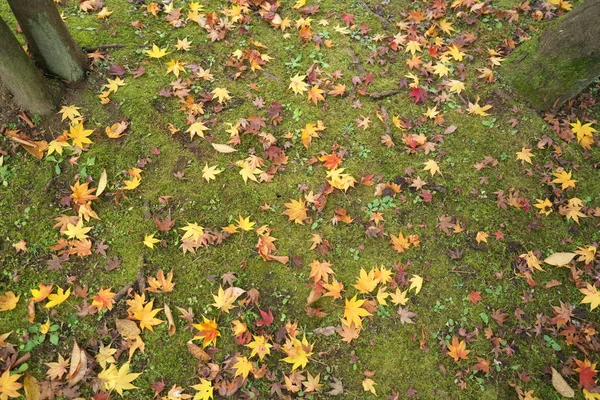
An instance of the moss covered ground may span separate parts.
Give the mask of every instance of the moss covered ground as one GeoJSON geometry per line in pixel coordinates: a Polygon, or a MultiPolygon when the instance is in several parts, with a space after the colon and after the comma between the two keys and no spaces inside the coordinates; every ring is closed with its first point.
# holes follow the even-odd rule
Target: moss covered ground
{"type": "MultiPolygon", "coordinates": [[[[81,107],[85,128],[95,130],[81,155],[72,149],[37,160],[4,135],[0,139],[0,294],[10,291],[22,297],[14,309],[0,313],[0,335],[8,332],[20,355],[30,351],[32,358],[12,368],[13,373],[30,373],[48,387],[45,364],[70,355],[75,340],[90,356],[86,378],[75,386],[76,394],[86,399],[108,390],[95,378],[102,368],[93,361],[100,342],[119,350],[118,366],[128,360],[114,320],[128,317],[126,300],[133,297],[137,280],[173,270],[175,287],[171,293],[145,293],[161,309],[167,303],[173,311],[177,332],[169,336],[166,322],[142,333],[146,348],[132,356],[130,370],[142,373],[133,383],[140,389],[124,391],[124,398],[152,399],[152,383],[165,382],[164,397],[174,384],[193,395],[200,378],[212,380],[217,398],[220,383],[235,381],[231,356],[250,356],[250,349],[235,342],[231,329],[232,320],[246,321],[250,332],[270,338],[275,347],[264,361],[252,358],[256,374],[262,364],[270,370],[265,378],[250,374],[233,398],[277,398],[271,387],[281,382],[282,395],[297,398],[382,398],[463,399],[561,398],[551,381],[551,368],[556,368],[583,399],[575,360],[598,362],[597,310],[591,310],[579,289],[599,281],[598,259],[572,261],[563,269],[540,261],[557,252],[572,252],[599,242],[600,191],[598,137],[593,135],[587,150],[578,142],[568,123],[595,121],[594,106],[574,107],[543,116],[514,99],[498,74],[488,81],[480,77],[483,68],[496,71],[489,48],[505,57],[512,47],[506,40],[519,41],[544,29],[547,18],[564,12],[546,2],[527,8],[512,0],[449,4],[444,2],[307,1],[304,7],[319,6],[312,16],[284,1],[276,12],[292,21],[286,32],[275,28],[253,5],[240,13],[247,20],[234,22],[222,40],[211,41],[206,30],[186,17],[191,4],[175,0],[172,6],[182,9],[182,27],[170,26],[162,3],[155,17],[147,1],[104,0],[111,15],[103,20],[73,1],[58,5],[74,38],[83,48],[99,48],[104,58],[94,62],[86,83],[66,90],[63,105],[81,107]],[[359,295],[373,316],[364,318],[361,336],[347,344],[338,333],[325,337],[318,328],[341,327],[345,300],[323,297],[307,309],[307,297],[315,288],[309,265],[316,259],[330,262],[347,300],[358,293],[354,286],[361,269],[388,268],[393,278],[377,286],[408,291],[412,324],[403,320],[389,299],[382,305],[376,290],[359,295]],[[78,215],[67,199],[76,181],[96,187],[105,169],[108,188],[92,205],[99,218],[85,222],[94,245],[106,243],[106,254],[72,255],[56,269],[46,262],[58,253],[50,249],[63,235],[53,227],[60,215],[78,215]],[[231,124],[255,116],[266,119],[262,132],[272,134],[289,159],[268,182],[243,181],[236,163],[254,154],[265,159],[264,138],[244,131],[234,153],[218,153],[210,143],[229,143],[231,124]],[[290,257],[286,264],[261,258],[256,246],[259,235],[253,230],[226,235],[222,241],[182,254],[182,228],[191,222],[221,232],[241,216],[271,228],[279,256],[290,257]],[[134,288],[109,310],[80,312],[84,299],[74,295],[51,311],[38,303],[34,323],[27,322],[27,301],[39,283],[89,290],[88,303],[101,288],[134,288]],[[293,390],[283,383],[293,366],[282,361],[286,342],[276,334],[289,322],[295,322],[314,348],[302,376],[320,374],[321,390],[293,390]],[[180,75],[197,104],[216,88],[226,88],[232,98],[220,108],[216,99],[204,102],[205,114],[195,116],[210,127],[203,138],[185,133],[191,123],[178,98],[160,95],[176,78],[165,65],[171,60],[182,60],[189,68],[180,75]],[[176,308],[193,309],[195,324],[204,317],[218,321],[220,336],[212,363],[222,366],[217,378],[185,346],[197,330],[187,329],[176,308]],[[235,273],[234,287],[259,290],[258,305],[240,305],[227,314],[211,305],[226,272],[235,273]],[[358,181],[346,191],[334,188],[322,210],[309,200],[328,189],[327,170],[316,157],[336,153],[343,157],[341,167],[358,181]],[[423,45],[422,61],[435,63],[455,43],[467,55],[460,61],[448,57],[449,77],[439,77],[424,67],[408,70],[406,43],[414,39],[423,45]],[[336,82],[347,85],[344,96],[329,94],[317,105],[289,89],[290,78],[307,75],[327,90],[335,70],[343,74],[336,82]],[[273,58],[258,71],[244,70],[240,79],[226,62],[236,50],[254,49],[273,58]],[[288,220],[285,204],[298,198],[309,199],[303,225],[288,220]],[[398,253],[389,240],[400,233],[419,236],[419,245],[398,253]],[[306,147],[301,140],[301,128],[321,120],[327,128],[306,147]],[[465,341],[470,354],[457,362],[447,354],[453,337],[465,341]],[[102,105],[98,96],[116,72],[125,83],[102,105]],[[576,186],[565,190],[552,181],[560,167],[572,172],[576,186]],[[124,119],[130,124],[121,139],[108,139],[104,129],[124,119]],[[122,190],[133,166],[142,169],[142,183],[133,190],[122,190]],[[413,72],[429,98],[417,104],[410,96],[413,72]],[[298,36],[297,19],[311,17],[312,34],[307,42],[298,36]],[[572,197],[582,200],[579,222],[567,217],[565,208],[572,197]],[[282,121],[274,126],[265,112],[273,102],[282,103],[282,121]],[[173,230],[159,231],[152,218],[169,216],[176,220],[173,230]],[[275,321],[266,327],[255,326],[262,310],[272,310],[275,321]],[[214,75],[212,80],[192,79],[194,62],[214,75]],[[566,324],[556,324],[556,307],[564,305],[572,312],[566,324]],[[452,93],[443,82],[452,79],[466,83],[463,93],[452,93]],[[168,49],[165,58],[150,58],[144,53],[154,45],[168,49]],[[552,211],[547,217],[534,206],[536,199],[549,199],[552,211]],[[213,181],[202,179],[205,165],[224,170],[213,181]],[[314,234],[330,242],[330,250],[311,249],[314,234]],[[424,136],[434,149],[411,145],[411,134],[424,136]],[[429,31],[443,19],[452,22],[453,32],[429,31]],[[542,263],[543,271],[527,267],[527,252],[542,263]],[[424,278],[420,292],[408,288],[413,275],[424,278]],[[178,38],[191,41],[189,52],[174,49],[178,38]],[[143,244],[150,233],[162,241],[152,249],[143,244]],[[394,89],[399,93],[378,100],[368,95],[394,89]],[[531,149],[531,164],[516,158],[523,149],[531,149]],[[442,173],[423,171],[427,161],[434,160],[442,173]],[[390,43],[395,35],[408,35],[396,51],[390,43]],[[472,111],[473,104],[492,106],[484,116],[472,111]],[[430,119],[423,114],[435,106],[444,118],[430,119]],[[38,334],[48,320],[56,329],[45,335],[38,334]],[[330,394],[337,379],[343,383],[343,393],[330,394]],[[375,384],[376,395],[363,387],[370,378],[375,384]],[[382,224],[369,220],[373,213],[382,213],[382,224]],[[437,60],[427,49],[432,43],[439,53],[437,60]],[[119,267],[110,271],[104,267],[117,259],[119,267]],[[141,66],[146,70],[139,78],[131,74],[141,66]],[[337,217],[343,208],[353,221],[337,217]],[[395,145],[381,143],[386,132],[395,145]],[[416,10],[423,12],[423,19],[414,23],[416,10]],[[449,216],[453,227],[439,226],[449,216]],[[482,301],[468,298],[479,291],[482,301]],[[23,240],[26,252],[14,247],[23,240]],[[419,176],[425,186],[412,185],[419,176]],[[563,333],[569,328],[578,341],[563,333]],[[327,315],[314,316],[317,307],[327,315]]],[[[43,119],[33,117],[34,129],[18,119],[3,122],[4,130],[20,130],[36,140],[52,141],[70,127],[60,114],[43,119]]],[[[213,1],[205,3],[201,14],[214,12],[219,19],[242,2],[213,1]]],[[[0,2],[0,15],[15,26],[7,6],[0,2]]],[[[65,390],[57,398],[77,396],[65,390]]]]}

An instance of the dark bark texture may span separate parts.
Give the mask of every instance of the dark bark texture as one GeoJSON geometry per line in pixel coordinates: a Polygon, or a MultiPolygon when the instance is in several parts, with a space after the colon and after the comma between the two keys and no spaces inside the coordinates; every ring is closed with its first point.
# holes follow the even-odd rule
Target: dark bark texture
{"type": "Polygon", "coordinates": [[[55,5],[52,0],[7,0],[27,40],[30,52],[36,61],[47,71],[67,81],[77,81],[84,78],[88,63],[87,56],[72,38],[55,5]]]}
{"type": "Polygon", "coordinates": [[[529,102],[533,108],[544,110],[560,106],[578,94],[600,75],[600,0],[588,0],[556,21],[537,38],[532,39],[519,46],[511,55],[505,64],[501,73],[503,80],[515,88],[516,92],[529,102]]]}
{"type": "Polygon", "coordinates": [[[13,95],[15,102],[29,112],[40,115],[46,115],[55,111],[56,107],[55,97],[52,89],[45,80],[38,69],[33,64],[21,46],[19,42],[14,36],[8,25],[0,18],[0,79],[4,87],[13,95]]]}

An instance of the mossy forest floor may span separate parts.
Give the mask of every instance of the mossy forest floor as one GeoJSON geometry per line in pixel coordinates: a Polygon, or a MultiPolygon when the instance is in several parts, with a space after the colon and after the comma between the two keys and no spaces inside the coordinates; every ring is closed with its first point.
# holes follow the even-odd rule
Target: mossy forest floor
{"type": "MultiPolygon", "coordinates": [[[[43,119],[31,115],[29,124],[15,113],[0,126],[0,296],[12,291],[20,300],[0,317],[0,351],[0,371],[35,377],[44,396],[51,398],[119,398],[118,387],[105,372],[126,365],[132,343],[115,324],[129,317],[139,326],[132,304],[141,292],[154,308],[171,308],[176,332],[171,335],[167,321],[140,332],[146,347],[130,356],[129,372],[140,374],[122,394],[129,399],[165,398],[210,397],[191,386],[213,387],[215,398],[282,398],[562,399],[551,379],[554,367],[580,399],[596,391],[593,364],[599,361],[598,309],[592,310],[600,269],[595,247],[600,239],[600,157],[597,134],[571,126],[578,121],[596,129],[595,88],[561,111],[539,115],[514,98],[502,83],[502,62],[519,42],[539,32],[570,4],[539,1],[413,1],[331,0],[271,3],[259,1],[162,2],[106,0],[102,3],[86,0],[92,9],[86,13],[75,0],[57,5],[77,42],[95,58],[87,83],[67,89],[62,105],[79,107],[84,129],[94,130],[82,152],[70,137],[60,149],[37,159],[10,138],[8,132],[56,146],[71,121],[60,114],[43,119]],[[47,376],[48,363],[71,357],[75,341],[87,356],[83,376],[47,376]],[[61,305],[47,309],[49,299],[29,303],[40,283],[72,292],[61,305]],[[87,183],[94,196],[106,170],[106,189],[88,204],[99,218],[86,218],[86,200],[73,195],[72,185],[87,183]],[[201,351],[203,338],[188,346],[204,319],[216,322],[220,336],[201,351]],[[228,313],[214,305],[220,287],[244,289],[228,313]],[[173,273],[174,289],[165,293],[144,290],[160,270],[173,273]],[[543,261],[556,252],[578,253],[561,268],[543,261]],[[246,345],[263,339],[273,347],[262,359],[246,345]],[[120,138],[109,138],[105,129],[123,120],[129,125],[120,138]],[[101,289],[111,289],[105,303],[112,308],[90,306],[101,289]],[[90,232],[69,239],[68,222],[75,230],[79,219],[90,232]],[[298,201],[297,224],[284,213],[292,200],[298,201]],[[339,299],[329,295],[333,279],[344,285],[339,299]],[[203,226],[198,236],[184,238],[186,225],[203,226]],[[168,52],[162,59],[147,56],[153,44],[168,52]],[[169,61],[182,61],[179,77],[167,71],[169,61]],[[209,181],[203,178],[204,167],[223,171],[209,181]],[[361,316],[348,318],[356,294],[361,316]],[[102,360],[102,347],[117,350],[112,360],[102,360]],[[211,144],[229,144],[236,152],[221,152],[211,144]],[[191,43],[188,51],[175,48],[183,38],[191,43]],[[305,367],[284,361],[300,359],[308,354],[305,367]],[[189,126],[209,128],[191,136],[189,126]],[[158,239],[151,249],[143,243],[148,237],[158,239]],[[178,308],[194,312],[186,322],[178,308]],[[276,249],[263,246],[270,236],[276,249]],[[240,216],[256,224],[247,227],[240,216]]],[[[15,26],[7,6],[1,2],[0,15],[15,26]]],[[[163,309],[155,317],[168,320],[163,309]]]]}

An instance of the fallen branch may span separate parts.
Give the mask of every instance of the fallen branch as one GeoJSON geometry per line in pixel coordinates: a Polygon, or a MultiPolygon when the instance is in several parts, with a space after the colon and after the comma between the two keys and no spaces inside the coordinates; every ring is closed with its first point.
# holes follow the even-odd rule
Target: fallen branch
{"type": "Polygon", "coordinates": [[[378,100],[388,97],[398,94],[402,92],[400,89],[390,89],[392,90],[387,90],[380,92],[376,92],[372,93],[369,95],[371,99],[378,100]]]}
{"type": "Polygon", "coordinates": [[[356,68],[361,74],[365,74],[366,72],[360,61],[356,55],[353,48],[349,46],[349,50],[352,61],[356,68]]]}
{"type": "Polygon", "coordinates": [[[107,45],[102,45],[94,47],[83,47],[82,49],[83,51],[88,53],[93,52],[98,50],[102,50],[116,48],[122,48],[126,46],[122,44],[109,44],[107,45]]]}
{"type": "Polygon", "coordinates": [[[379,13],[371,8],[365,1],[361,0],[358,1],[363,5],[363,7],[374,15],[379,19],[381,23],[383,28],[386,30],[390,27],[390,22],[384,17],[379,13]]]}

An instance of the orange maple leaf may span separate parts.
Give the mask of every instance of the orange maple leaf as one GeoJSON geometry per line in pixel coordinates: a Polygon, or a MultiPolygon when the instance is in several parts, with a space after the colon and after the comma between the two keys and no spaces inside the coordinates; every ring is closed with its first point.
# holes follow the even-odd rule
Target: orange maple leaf
{"type": "Polygon", "coordinates": [[[459,341],[457,337],[453,335],[451,345],[448,345],[448,356],[452,357],[457,363],[462,359],[467,359],[467,356],[471,351],[466,349],[466,344],[464,340],[459,341]]]}

